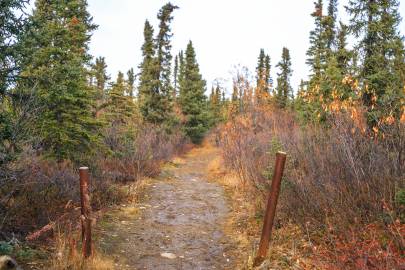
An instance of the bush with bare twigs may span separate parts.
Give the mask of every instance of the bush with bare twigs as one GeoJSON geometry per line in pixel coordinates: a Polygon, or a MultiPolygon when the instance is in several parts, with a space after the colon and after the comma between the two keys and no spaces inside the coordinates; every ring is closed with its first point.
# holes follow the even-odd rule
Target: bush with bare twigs
{"type": "Polygon", "coordinates": [[[278,225],[292,222],[299,225],[315,249],[319,244],[319,256],[338,268],[353,269],[362,264],[368,264],[373,269],[380,269],[386,267],[393,269],[404,263],[400,256],[405,247],[404,236],[404,204],[401,200],[405,185],[404,172],[404,150],[405,128],[403,124],[392,125],[386,128],[384,136],[376,136],[373,131],[368,131],[361,124],[361,118],[354,121],[353,116],[342,112],[331,115],[327,127],[313,124],[302,127],[296,119],[294,113],[273,108],[258,108],[235,118],[219,128],[220,132],[219,136],[225,164],[231,170],[237,172],[248,197],[256,206],[257,215],[263,213],[265,199],[270,183],[274,153],[279,150],[288,152],[288,162],[282,188],[278,218],[278,225]]]}
{"type": "MultiPolygon", "coordinates": [[[[68,213],[74,213],[80,205],[78,177],[78,167],[70,161],[60,162],[54,161],[44,158],[28,146],[15,161],[7,163],[0,171],[0,238],[7,241],[14,236],[21,240],[28,234],[56,221],[68,213]]],[[[142,177],[154,176],[158,174],[161,164],[169,159],[175,154],[180,152],[187,141],[180,133],[167,134],[164,130],[160,132],[158,128],[143,126],[135,130],[130,139],[123,144],[120,136],[119,149],[115,148],[113,152],[100,151],[93,159],[92,164],[84,164],[89,166],[91,171],[91,182],[90,186],[92,199],[92,206],[95,211],[107,206],[120,203],[127,199],[130,194],[128,188],[122,183],[135,182],[142,177]]],[[[116,135],[110,133],[105,136],[110,139],[116,135]]],[[[72,215],[65,218],[73,219],[72,215]]]]}

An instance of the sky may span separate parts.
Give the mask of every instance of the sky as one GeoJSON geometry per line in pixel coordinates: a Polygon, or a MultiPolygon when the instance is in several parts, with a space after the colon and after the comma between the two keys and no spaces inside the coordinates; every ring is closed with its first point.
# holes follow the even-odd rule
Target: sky
{"type": "MultiPolygon", "coordinates": [[[[282,48],[287,47],[291,54],[293,74],[290,82],[295,90],[298,86],[300,81],[307,78],[309,71],[305,63],[307,50],[309,46],[309,33],[313,28],[314,22],[310,15],[314,9],[313,0],[172,0],[171,2],[180,7],[173,14],[172,30],[173,34],[172,43],[172,55],[176,54],[181,50],[185,50],[187,44],[190,39],[195,48],[200,69],[209,90],[214,81],[219,80],[225,87],[229,88],[237,66],[247,67],[253,76],[261,47],[271,56],[272,74],[274,82],[278,71],[275,66],[280,60],[282,48]]],[[[168,1],[158,0],[88,0],[90,12],[94,21],[100,27],[94,32],[90,46],[90,53],[94,56],[105,56],[108,67],[108,71],[114,80],[118,71],[126,72],[132,67],[137,71],[142,60],[141,49],[143,41],[143,30],[145,19],[149,20],[157,31],[158,22],[156,16],[159,10],[168,1]]],[[[339,17],[344,23],[349,19],[343,7],[349,0],[339,0],[339,17]]],[[[405,0],[400,0],[400,9],[401,17],[405,16],[405,0]]],[[[405,24],[403,20],[400,27],[401,35],[405,35],[405,24]]]]}

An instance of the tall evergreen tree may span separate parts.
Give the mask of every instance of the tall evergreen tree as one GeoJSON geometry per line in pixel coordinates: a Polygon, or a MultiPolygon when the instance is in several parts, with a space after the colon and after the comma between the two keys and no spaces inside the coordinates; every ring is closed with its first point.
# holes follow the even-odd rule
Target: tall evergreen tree
{"type": "Polygon", "coordinates": [[[178,68],[177,80],[179,96],[181,96],[181,87],[180,89],[181,82],[184,78],[184,71],[185,65],[184,52],[181,50],[178,55],[178,63],[179,67],[178,68]]]}
{"type": "Polygon", "coordinates": [[[224,106],[227,101],[226,96],[225,90],[223,90],[221,96],[222,94],[221,103],[222,101],[222,106],[224,106]]]}
{"type": "Polygon", "coordinates": [[[306,84],[304,80],[302,79],[301,78],[297,94],[297,96],[299,96],[304,93],[305,93],[306,89],[306,84]]]}
{"type": "Polygon", "coordinates": [[[179,68],[179,64],[178,55],[175,56],[174,65],[173,79],[174,91],[174,96],[177,96],[178,92],[178,82],[179,68]]]}
{"type": "MultiPolygon", "coordinates": [[[[232,117],[244,112],[244,90],[243,86],[242,77],[238,70],[238,72],[236,75],[233,79],[233,86],[232,84],[233,89],[230,102],[230,113],[232,117]]],[[[260,89],[256,88],[256,98],[259,103],[259,104],[263,104],[265,97],[263,97],[262,89],[260,89]]]]}
{"type": "MultiPolygon", "coordinates": [[[[11,109],[11,104],[18,102],[22,99],[10,91],[17,78],[19,71],[18,60],[20,53],[19,39],[25,25],[25,18],[17,14],[24,10],[24,4],[28,2],[24,0],[9,0],[7,1],[2,1],[0,5],[0,166],[4,163],[10,161],[16,149],[17,141],[17,137],[21,137],[23,132],[19,132],[22,128],[16,129],[13,124],[16,118],[11,109]]],[[[20,119],[27,119],[23,115],[20,119]]]]}
{"type": "Polygon", "coordinates": [[[209,97],[210,104],[211,103],[212,103],[214,99],[215,93],[214,86],[212,86],[211,89],[211,93],[209,97]]]}
{"type": "Polygon", "coordinates": [[[315,21],[315,28],[310,33],[310,46],[307,52],[307,59],[306,63],[310,66],[311,72],[310,87],[317,85],[321,82],[321,78],[326,64],[326,59],[327,45],[325,39],[325,35],[323,19],[323,0],[317,0],[317,2],[314,2],[315,7],[315,11],[311,15],[315,21]]]}
{"type": "Polygon", "coordinates": [[[130,97],[132,99],[134,98],[135,84],[136,76],[132,67],[127,73],[127,87],[126,92],[130,97]]]}
{"type": "Polygon", "coordinates": [[[222,120],[221,117],[222,104],[221,99],[222,98],[221,93],[221,89],[218,83],[217,84],[215,88],[213,85],[210,97],[210,108],[212,116],[212,120],[213,124],[214,125],[222,120]]]}
{"type": "Polygon", "coordinates": [[[91,89],[87,83],[87,72],[86,65],[89,65],[90,57],[88,53],[88,45],[92,31],[97,27],[92,23],[92,19],[87,10],[87,4],[85,0],[73,0],[69,1],[59,0],[52,1],[38,0],[31,18],[31,27],[24,37],[23,42],[25,50],[19,87],[35,88],[38,102],[41,109],[38,113],[36,127],[37,134],[41,140],[41,144],[46,152],[58,160],[68,159],[77,160],[81,158],[83,153],[89,151],[96,140],[95,131],[97,124],[92,115],[91,109],[92,105],[92,96],[91,89]]]}
{"type": "Polygon", "coordinates": [[[95,113],[96,117],[98,117],[106,102],[106,94],[107,88],[106,90],[106,85],[110,79],[109,75],[107,73],[107,65],[104,57],[97,57],[95,63],[92,67],[92,76],[94,76],[94,82],[93,82],[95,89],[95,113]]]}
{"type": "Polygon", "coordinates": [[[95,85],[97,89],[97,91],[100,96],[104,96],[106,91],[106,85],[110,78],[107,73],[107,65],[104,57],[97,57],[95,63],[92,67],[95,80],[95,85]]]}
{"type": "Polygon", "coordinates": [[[266,55],[264,49],[261,49],[260,52],[258,59],[258,64],[256,70],[256,72],[257,84],[255,96],[256,94],[256,100],[260,103],[262,103],[269,97],[270,93],[270,68],[271,68],[269,55],[266,55]]]}
{"type": "Polygon", "coordinates": [[[221,88],[219,84],[218,83],[215,89],[215,97],[214,101],[219,107],[221,104],[221,88]]]}
{"type": "Polygon", "coordinates": [[[403,88],[400,72],[396,66],[397,58],[401,62],[404,57],[404,46],[402,38],[398,32],[397,28],[401,20],[398,10],[399,4],[398,0],[386,0],[382,1],[372,0],[350,0],[346,10],[351,14],[350,28],[356,37],[360,37],[360,42],[358,48],[363,59],[363,64],[360,73],[364,89],[363,100],[364,104],[368,107],[368,117],[370,125],[374,126],[383,115],[394,113],[399,119],[401,101],[404,97],[403,88]]]}
{"type": "Polygon", "coordinates": [[[340,21],[340,26],[338,31],[337,34],[336,45],[337,49],[336,54],[336,58],[339,70],[341,71],[342,75],[348,75],[349,73],[349,65],[352,57],[352,53],[347,49],[347,43],[348,27],[340,21]]]}
{"type": "Polygon", "coordinates": [[[336,50],[329,50],[325,71],[324,78],[320,84],[320,88],[322,96],[324,102],[328,103],[337,98],[344,100],[353,97],[353,90],[349,85],[342,83],[345,76],[351,76],[355,75],[351,73],[350,68],[351,52],[346,48],[347,44],[347,26],[341,22],[338,31],[337,29],[336,37],[334,43],[336,50]]]}
{"type": "Polygon", "coordinates": [[[268,55],[266,55],[265,60],[265,77],[264,75],[265,81],[265,92],[269,94],[270,94],[272,83],[272,79],[270,73],[271,67],[270,60],[270,56],[268,55]]]}
{"type": "Polygon", "coordinates": [[[148,21],[145,22],[144,35],[144,43],[142,47],[143,57],[143,61],[140,67],[141,71],[139,90],[141,112],[145,120],[149,122],[158,124],[165,123],[170,125],[174,121],[173,108],[173,96],[174,89],[171,83],[171,63],[172,59],[171,50],[171,37],[172,37],[170,24],[173,19],[172,12],[179,7],[168,3],[161,8],[157,16],[159,20],[159,31],[156,38],[153,40],[153,29],[148,21]]]}
{"type": "Polygon", "coordinates": [[[196,54],[191,41],[187,45],[184,62],[184,71],[183,78],[180,82],[180,103],[181,109],[185,117],[184,130],[186,135],[195,143],[200,143],[204,135],[208,128],[208,117],[206,105],[205,86],[205,82],[202,78],[196,58],[196,54]]]}
{"type": "Polygon", "coordinates": [[[330,57],[334,48],[336,45],[336,28],[337,14],[337,10],[338,0],[329,0],[328,8],[327,11],[328,11],[327,16],[325,16],[322,20],[323,26],[324,24],[324,33],[323,33],[325,41],[326,50],[326,57],[330,57]]]}
{"type": "Polygon", "coordinates": [[[173,5],[169,2],[161,8],[159,12],[157,17],[159,21],[159,30],[158,34],[156,38],[156,50],[157,72],[155,75],[159,82],[159,87],[158,92],[161,97],[160,98],[161,105],[159,109],[161,110],[160,114],[163,118],[164,121],[170,121],[170,118],[172,118],[173,102],[173,93],[174,89],[171,83],[171,64],[172,60],[171,49],[171,38],[172,36],[170,24],[173,19],[172,12],[179,7],[173,5]]]}
{"type": "Polygon", "coordinates": [[[266,57],[264,49],[260,49],[259,57],[258,58],[258,62],[256,70],[256,75],[257,83],[256,81],[257,86],[261,85],[265,80],[264,75],[265,77],[265,57],[266,57]]]}
{"type": "Polygon", "coordinates": [[[134,109],[133,102],[131,96],[125,94],[127,88],[125,82],[124,75],[122,72],[118,72],[117,79],[112,85],[111,89],[109,93],[107,108],[107,120],[113,125],[121,124],[125,124],[129,122],[134,113],[134,109]]]}
{"type": "Polygon", "coordinates": [[[281,72],[277,73],[278,77],[277,82],[277,98],[276,98],[278,105],[282,108],[286,107],[288,101],[292,96],[292,88],[290,84],[290,78],[292,74],[290,53],[288,49],[284,47],[282,51],[282,58],[281,60],[277,65],[281,72]]]}
{"type": "Polygon", "coordinates": [[[138,94],[140,106],[140,110],[144,120],[150,122],[155,123],[159,123],[163,121],[160,111],[159,107],[161,106],[160,100],[159,87],[159,78],[156,77],[157,71],[157,66],[155,57],[155,53],[156,47],[154,43],[153,36],[153,28],[150,23],[146,19],[144,29],[144,42],[142,46],[142,50],[143,60],[140,66],[140,76],[139,81],[138,94]]]}
{"type": "Polygon", "coordinates": [[[0,101],[11,83],[14,83],[18,69],[18,65],[16,63],[18,51],[18,45],[17,41],[22,32],[25,21],[23,17],[18,15],[18,12],[22,11],[27,1],[25,0],[8,0],[2,2],[0,6],[0,19],[1,23],[0,26],[0,101]]]}

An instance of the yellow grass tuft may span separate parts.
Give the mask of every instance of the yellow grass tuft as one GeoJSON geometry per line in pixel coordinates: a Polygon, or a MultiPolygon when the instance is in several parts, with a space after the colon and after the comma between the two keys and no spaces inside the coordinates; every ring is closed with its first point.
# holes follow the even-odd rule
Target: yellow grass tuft
{"type": "Polygon", "coordinates": [[[184,158],[179,157],[175,157],[174,159],[173,157],[172,163],[176,165],[182,165],[186,163],[184,158]]]}
{"type": "Polygon", "coordinates": [[[81,256],[81,252],[77,248],[73,237],[67,237],[62,234],[58,234],[57,239],[56,252],[54,257],[50,263],[49,269],[56,270],[67,270],[65,269],[74,270],[110,270],[115,269],[114,263],[112,259],[106,257],[98,254],[94,254],[91,258],[85,259],[81,256]]]}

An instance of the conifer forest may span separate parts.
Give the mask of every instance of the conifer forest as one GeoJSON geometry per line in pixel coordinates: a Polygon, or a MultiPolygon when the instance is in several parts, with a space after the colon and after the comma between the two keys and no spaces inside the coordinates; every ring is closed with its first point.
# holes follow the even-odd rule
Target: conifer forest
{"type": "MultiPolygon", "coordinates": [[[[114,1],[117,7],[128,2],[145,11],[138,31],[126,32],[131,26],[120,26],[117,18],[133,11],[124,8],[109,10],[104,23],[124,28],[118,35],[129,35],[140,42],[126,57],[131,59],[132,67],[116,70],[118,59],[94,53],[94,35],[107,29],[90,7],[101,8],[112,1],[78,0],[0,0],[0,269],[101,269],[243,269],[396,270],[405,269],[405,50],[404,3],[399,0],[311,0],[311,12],[299,10],[300,18],[284,15],[284,22],[265,17],[268,24],[277,24],[280,33],[266,32],[266,25],[258,25],[250,31],[259,37],[246,43],[258,48],[251,59],[255,66],[238,65],[238,57],[252,53],[240,49],[233,62],[227,62],[229,57],[219,57],[212,49],[235,40],[243,40],[246,34],[215,36],[204,44],[203,38],[182,40],[182,50],[173,42],[182,28],[175,21],[185,14],[193,14],[185,0],[162,1],[114,1]],[[286,42],[281,34],[291,23],[295,30],[288,36],[296,36],[304,30],[305,20],[311,26],[304,41],[286,42]],[[215,74],[220,79],[211,80],[215,67],[225,63],[233,74],[215,74]],[[280,45],[280,50],[272,51],[260,38],[266,34],[270,43],[280,45]],[[296,54],[300,47],[307,52],[300,61],[296,54]],[[212,60],[203,51],[209,44],[212,60]],[[158,2],[160,8],[149,10],[158,2]]],[[[229,15],[240,2],[254,10],[258,2],[276,9],[281,0],[227,1],[227,11],[206,14],[204,18],[225,26],[235,34],[229,15]]],[[[192,19],[195,14],[181,21],[183,27],[186,22],[192,38],[201,34],[195,24],[206,24],[192,19]]],[[[247,12],[238,18],[241,24],[252,20],[254,15],[247,12]]],[[[206,1],[213,11],[223,7],[224,3],[206,1]]]]}

